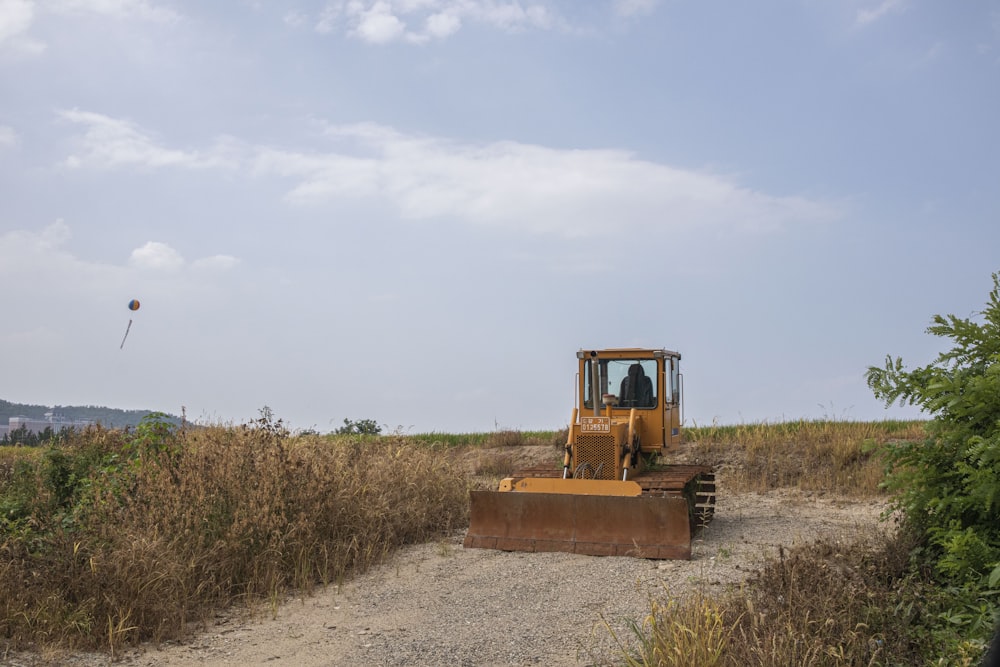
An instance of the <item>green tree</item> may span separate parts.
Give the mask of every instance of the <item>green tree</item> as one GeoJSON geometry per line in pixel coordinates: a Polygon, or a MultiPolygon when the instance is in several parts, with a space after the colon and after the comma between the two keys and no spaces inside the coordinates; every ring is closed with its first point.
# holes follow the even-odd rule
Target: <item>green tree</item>
{"type": "Polygon", "coordinates": [[[375,420],[371,419],[352,420],[345,418],[344,425],[336,429],[335,433],[343,435],[355,434],[368,435],[379,435],[382,429],[375,420]]]}
{"type": "Polygon", "coordinates": [[[935,315],[927,333],[951,340],[951,349],[940,354],[934,362],[908,371],[900,358],[887,357],[884,367],[870,367],[865,375],[870,388],[887,406],[896,402],[918,406],[930,416],[925,441],[892,443],[886,447],[888,470],[886,485],[893,494],[895,506],[903,512],[904,523],[922,538],[921,561],[933,565],[937,575],[946,585],[962,588],[981,608],[975,623],[988,625],[989,612],[997,607],[997,586],[1000,581],[1000,372],[1000,274],[992,274],[993,286],[985,307],[974,319],[935,315]]]}

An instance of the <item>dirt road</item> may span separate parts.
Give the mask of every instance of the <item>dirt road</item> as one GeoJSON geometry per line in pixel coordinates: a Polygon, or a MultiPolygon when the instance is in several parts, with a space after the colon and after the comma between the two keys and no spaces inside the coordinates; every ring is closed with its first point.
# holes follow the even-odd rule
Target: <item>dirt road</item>
{"type": "MultiPolygon", "coordinates": [[[[648,612],[649,595],[680,595],[699,587],[712,591],[742,582],[767,554],[823,536],[848,540],[876,525],[881,506],[829,498],[805,497],[795,492],[721,496],[715,519],[697,538],[692,561],[657,561],[558,554],[524,554],[462,549],[460,533],[439,542],[405,548],[385,564],[339,587],[318,590],[304,599],[291,599],[253,619],[220,616],[213,626],[186,643],[139,647],[120,656],[118,664],[133,667],[227,665],[293,665],[305,667],[371,665],[545,665],[560,667],[594,664],[615,656],[615,644],[608,627],[629,640],[628,619],[642,620],[648,612]]],[[[109,664],[107,655],[55,656],[56,663],[89,666],[109,664]]],[[[38,660],[8,655],[12,665],[38,665],[38,660]]]]}

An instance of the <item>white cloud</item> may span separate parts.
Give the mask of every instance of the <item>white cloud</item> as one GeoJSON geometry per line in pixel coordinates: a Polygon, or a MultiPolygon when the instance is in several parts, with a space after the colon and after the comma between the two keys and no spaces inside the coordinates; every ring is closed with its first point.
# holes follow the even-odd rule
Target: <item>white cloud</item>
{"type": "Polygon", "coordinates": [[[294,28],[301,27],[307,24],[308,19],[306,15],[298,11],[292,11],[285,14],[283,18],[284,23],[289,26],[294,28]]]}
{"type": "Polygon", "coordinates": [[[0,49],[8,49],[14,52],[29,55],[35,55],[45,50],[44,44],[31,39],[28,33],[34,21],[35,15],[35,3],[30,0],[0,0],[0,49]]]}
{"type": "Polygon", "coordinates": [[[659,3],[659,0],[614,0],[613,5],[613,9],[616,15],[627,17],[646,15],[653,13],[659,3]]]}
{"type": "Polygon", "coordinates": [[[425,34],[434,39],[443,39],[457,32],[461,26],[461,19],[457,13],[452,11],[433,14],[427,17],[425,24],[425,34]]]}
{"type": "Polygon", "coordinates": [[[35,349],[42,353],[47,349],[55,348],[62,342],[59,335],[50,328],[45,326],[40,326],[29,329],[15,330],[5,330],[0,336],[0,345],[7,349],[35,349]]]}
{"type": "Polygon", "coordinates": [[[60,272],[67,267],[75,266],[79,264],[64,248],[72,236],[69,226],[62,219],[58,219],[38,232],[15,230],[0,235],[0,275],[6,274],[16,277],[18,283],[26,282],[25,275],[43,272],[39,279],[52,280],[59,280],[60,272]]]}
{"type": "Polygon", "coordinates": [[[39,233],[32,233],[21,231],[13,231],[0,235],[0,267],[5,270],[13,271],[18,270],[22,260],[30,263],[35,255],[41,251],[50,251],[65,243],[71,236],[69,228],[61,218],[46,227],[39,233]]]}
{"type": "Polygon", "coordinates": [[[9,147],[16,145],[18,138],[16,133],[12,127],[0,125],[0,148],[9,147]]]}
{"type": "Polygon", "coordinates": [[[0,0],[0,44],[26,32],[32,24],[34,16],[34,3],[28,0],[0,0]]]}
{"type": "MultiPolygon", "coordinates": [[[[187,261],[171,246],[163,242],[149,241],[142,246],[133,250],[129,258],[129,265],[134,268],[161,271],[175,271],[184,267],[187,261]]],[[[232,255],[224,254],[219,254],[194,260],[190,265],[195,271],[211,271],[218,272],[231,270],[240,264],[240,260],[232,255]]]]}
{"type": "Polygon", "coordinates": [[[403,36],[406,31],[406,25],[395,16],[389,3],[380,1],[375,3],[366,10],[359,7],[360,3],[351,3],[356,8],[350,11],[356,17],[357,24],[353,31],[353,34],[370,43],[381,44],[393,41],[403,36]]]}
{"type": "Polygon", "coordinates": [[[151,241],[138,248],[134,249],[131,254],[129,260],[130,265],[137,268],[172,271],[181,268],[184,264],[184,260],[179,253],[166,243],[151,241]]]}
{"type": "Polygon", "coordinates": [[[539,4],[530,5],[526,8],[519,2],[498,3],[494,2],[473,3],[469,10],[471,16],[492,26],[509,30],[517,30],[525,27],[544,28],[552,27],[555,22],[553,16],[547,8],[539,4]]]}
{"type": "Polygon", "coordinates": [[[946,56],[948,51],[948,47],[946,43],[939,40],[930,46],[925,52],[921,60],[926,63],[935,62],[946,56]]]}
{"type": "MultiPolygon", "coordinates": [[[[773,195],[748,188],[729,176],[641,160],[628,151],[587,149],[568,150],[508,141],[472,145],[437,137],[403,134],[392,128],[372,123],[328,126],[326,134],[332,145],[326,150],[307,153],[264,147],[240,149],[245,157],[223,146],[203,151],[180,151],[153,141],[146,132],[130,123],[97,114],[73,111],[62,115],[87,126],[80,153],[67,160],[68,165],[110,167],[127,165],[170,166],[181,168],[236,168],[259,179],[278,178],[289,182],[286,198],[291,204],[317,206],[349,200],[376,201],[394,206],[402,219],[431,221],[444,219],[523,232],[579,237],[605,234],[610,227],[678,228],[708,225],[727,230],[764,231],[802,222],[829,221],[841,215],[837,205],[803,197],[773,195]]],[[[164,262],[161,247],[149,246],[134,258],[163,265],[183,263],[178,256],[164,262]]]]}
{"type": "Polygon", "coordinates": [[[906,0],[882,0],[877,6],[871,8],[859,9],[856,14],[856,24],[862,26],[868,25],[875,22],[889,14],[906,10],[906,0]]]}
{"type": "MultiPolygon", "coordinates": [[[[39,231],[15,230],[0,234],[0,276],[16,277],[19,282],[27,280],[26,276],[34,276],[30,280],[32,287],[46,280],[54,284],[77,287],[93,279],[106,283],[119,283],[126,267],[92,262],[74,256],[69,247],[73,236],[70,226],[62,219],[58,219],[39,231]]],[[[128,266],[139,271],[156,270],[166,272],[173,272],[186,266],[185,260],[174,248],[163,242],[150,241],[132,251],[128,259],[128,266]]],[[[191,270],[199,271],[198,275],[188,275],[185,283],[195,288],[205,286],[205,272],[221,272],[233,269],[240,264],[240,259],[228,254],[217,254],[190,262],[191,270]]]]}
{"type": "Polygon", "coordinates": [[[223,271],[233,269],[240,263],[239,259],[230,255],[220,254],[195,260],[192,264],[192,267],[199,270],[223,271]]]}
{"type": "MultiPolygon", "coordinates": [[[[482,0],[349,0],[329,1],[319,14],[313,27],[318,33],[328,34],[341,29],[348,35],[372,44],[384,44],[401,41],[418,44],[446,38],[456,33],[467,23],[477,23],[508,31],[517,31],[530,28],[548,29],[565,24],[549,9],[541,3],[526,4],[518,1],[482,0]]],[[[654,0],[629,0],[640,7],[654,0]]],[[[290,17],[285,18],[286,23],[292,24],[290,17]]]]}
{"type": "Polygon", "coordinates": [[[73,168],[93,167],[108,168],[126,165],[137,165],[154,168],[172,166],[206,168],[224,166],[232,162],[221,149],[204,153],[167,148],[159,144],[129,121],[109,117],[98,113],[71,110],[58,113],[64,119],[87,128],[80,142],[80,151],[66,158],[64,165],[73,168]]]}
{"type": "Polygon", "coordinates": [[[399,7],[401,11],[407,12],[411,12],[423,10],[434,10],[448,4],[457,4],[454,2],[443,2],[443,0],[394,0],[395,4],[399,7]]]}
{"type": "Polygon", "coordinates": [[[171,9],[145,0],[0,0],[0,49],[8,49],[13,52],[28,55],[37,55],[45,51],[47,46],[31,37],[29,32],[35,21],[37,11],[66,16],[77,16],[85,14],[94,14],[118,20],[134,19],[162,23],[173,23],[181,19],[180,15],[171,9]]]}
{"type": "Polygon", "coordinates": [[[148,21],[169,23],[178,20],[181,16],[171,9],[146,0],[46,0],[45,7],[55,13],[68,14],[82,14],[87,13],[96,14],[118,19],[139,19],[148,21]]]}
{"type": "Polygon", "coordinates": [[[69,226],[60,218],[50,225],[43,229],[42,233],[38,237],[39,246],[46,248],[54,248],[62,245],[69,241],[72,236],[69,226]]]}
{"type": "Polygon", "coordinates": [[[327,5],[321,12],[315,25],[316,32],[323,34],[330,34],[336,27],[343,10],[342,3],[327,5]]]}
{"type": "Polygon", "coordinates": [[[368,196],[377,194],[380,164],[377,160],[334,154],[318,156],[265,149],[259,153],[254,165],[254,171],[259,174],[274,174],[301,180],[288,196],[291,200],[300,202],[321,200],[341,196],[368,196]]]}
{"type": "Polygon", "coordinates": [[[756,231],[772,229],[788,224],[833,219],[840,214],[834,205],[799,197],[775,196],[749,189],[723,176],[644,161],[627,152],[611,150],[562,150],[514,142],[468,145],[431,137],[407,136],[374,124],[332,126],[330,135],[361,155],[335,151],[324,155],[308,155],[262,150],[255,165],[258,174],[271,173],[300,180],[288,194],[290,201],[301,204],[319,204],[340,198],[372,198],[393,203],[403,218],[417,220],[448,218],[477,224],[570,237],[599,235],[612,226],[678,227],[707,225],[756,231]]]}

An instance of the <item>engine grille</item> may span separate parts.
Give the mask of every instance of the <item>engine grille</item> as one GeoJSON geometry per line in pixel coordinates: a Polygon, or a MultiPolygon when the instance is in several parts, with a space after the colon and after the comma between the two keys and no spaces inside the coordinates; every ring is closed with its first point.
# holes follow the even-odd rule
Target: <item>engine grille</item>
{"type": "Polygon", "coordinates": [[[596,470],[600,469],[600,474],[593,478],[611,480],[617,479],[617,470],[616,449],[613,435],[602,435],[582,434],[577,438],[575,467],[579,468],[584,462],[590,466],[582,476],[588,478],[592,478],[596,470]]]}

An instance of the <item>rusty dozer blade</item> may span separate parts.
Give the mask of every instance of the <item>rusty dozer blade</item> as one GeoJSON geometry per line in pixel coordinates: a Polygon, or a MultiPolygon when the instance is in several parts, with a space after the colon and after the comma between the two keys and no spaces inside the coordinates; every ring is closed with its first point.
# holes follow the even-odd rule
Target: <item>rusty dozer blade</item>
{"type": "Polygon", "coordinates": [[[603,556],[611,555],[658,559],[691,559],[691,528],[688,502],[684,497],[643,495],[637,496],[582,495],[558,493],[471,491],[470,527],[464,542],[464,547],[533,552],[554,551],[603,556]]]}

